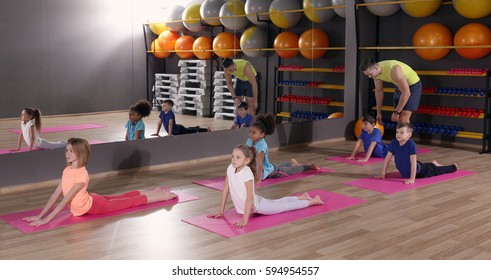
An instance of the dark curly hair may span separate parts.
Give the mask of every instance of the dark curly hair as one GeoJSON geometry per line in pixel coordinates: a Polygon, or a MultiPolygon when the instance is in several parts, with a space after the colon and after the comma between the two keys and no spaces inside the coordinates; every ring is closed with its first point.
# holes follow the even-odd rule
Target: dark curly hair
{"type": "Polygon", "coordinates": [[[152,110],[152,105],[149,101],[145,100],[141,100],[131,106],[129,110],[137,113],[143,117],[145,117],[149,116],[152,110]]]}
{"type": "Polygon", "coordinates": [[[262,115],[264,114],[260,114],[256,116],[255,121],[252,125],[252,126],[257,128],[266,135],[270,135],[274,133],[276,121],[274,115],[270,114],[262,115]]]}

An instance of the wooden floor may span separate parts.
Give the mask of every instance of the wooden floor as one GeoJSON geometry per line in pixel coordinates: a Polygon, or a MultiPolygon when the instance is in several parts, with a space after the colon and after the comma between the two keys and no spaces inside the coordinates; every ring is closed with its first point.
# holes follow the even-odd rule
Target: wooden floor
{"type": "MultiPolygon", "coordinates": [[[[37,233],[24,234],[0,220],[0,255],[2,259],[487,259],[491,259],[491,193],[488,188],[491,177],[489,154],[478,154],[479,147],[470,146],[448,147],[419,145],[430,148],[433,152],[420,155],[419,160],[426,161],[437,160],[443,163],[457,162],[460,168],[476,171],[477,175],[389,195],[343,185],[342,182],[374,175],[380,173],[381,163],[362,167],[324,160],[326,156],[346,154],[352,150],[354,141],[336,140],[278,149],[270,155],[272,161],[277,162],[294,158],[303,162],[315,162],[324,167],[333,168],[336,172],[283,183],[257,190],[258,194],[273,198],[318,188],[366,200],[364,204],[228,239],[182,222],[181,219],[217,211],[220,204],[221,192],[191,184],[193,180],[206,179],[224,175],[229,161],[228,156],[198,164],[192,163],[137,173],[122,173],[118,175],[91,179],[90,190],[102,194],[113,194],[136,188],[148,188],[159,185],[166,185],[199,197],[199,200],[168,207],[86,222],[37,233]]],[[[37,190],[8,192],[0,196],[0,214],[26,210],[43,206],[54,188],[41,187],[37,190]]],[[[108,121],[109,114],[100,116],[92,122],[108,121]]],[[[122,127],[124,119],[110,120],[122,127]]]]}

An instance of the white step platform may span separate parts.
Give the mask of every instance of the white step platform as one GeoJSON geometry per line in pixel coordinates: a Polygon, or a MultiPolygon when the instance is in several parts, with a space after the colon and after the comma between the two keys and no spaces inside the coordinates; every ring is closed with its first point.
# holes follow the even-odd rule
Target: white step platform
{"type": "Polygon", "coordinates": [[[234,120],[236,116],[232,113],[225,113],[217,112],[214,114],[214,118],[216,119],[233,120],[234,120]]]}
{"type": "Polygon", "coordinates": [[[182,79],[180,82],[180,87],[185,87],[202,88],[206,88],[208,87],[208,83],[207,80],[203,80],[191,79],[187,80],[182,79]]]}
{"type": "Polygon", "coordinates": [[[172,74],[160,73],[156,73],[155,75],[155,79],[158,80],[166,80],[175,81],[179,81],[179,74],[172,74]]]}
{"type": "Polygon", "coordinates": [[[178,63],[178,67],[207,67],[209,64],[209,60],[179,60],[178,63]]]}

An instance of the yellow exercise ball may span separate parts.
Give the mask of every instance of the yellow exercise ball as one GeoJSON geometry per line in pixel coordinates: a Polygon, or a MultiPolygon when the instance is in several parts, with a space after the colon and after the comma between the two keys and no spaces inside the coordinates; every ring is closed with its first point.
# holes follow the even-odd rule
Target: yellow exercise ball
{"type": "Polygon", "coordinates": [[[163,31],[167,30],[167,27],[166,27],[164,22],[151,22],[150,24],[149,22],[149,27],[152,32],[157,35],[160,35],[163,31]]]}
{"type": "MultiPolygon", "coordinates": [[[[363,126],[363,121],[361,117],[360,119],[358,119],[354,126],[354,133],[357,139],[358,138],[359,138],[362,132],[363,126]]],[[[377,122],[376,123],[375,127],[381,131],[382,137],[384,133],[384,126],[377,122]]]]}
{"type": "Polygon", "coordinates": [[[433,14],[439,9],[442,4],[442,0],[434,0],[430,1],[421,2],[407,3],[401,3],[400,5],[403,11],[408,15],[414,17],[420,18],[427,17],[433,14]]]}
{"type": "Polygon", "coordinates": [[[482,18],[488,16],[491,12],[491,0],[453,0],[452,2],[455,10],[464,17],[471,19],[475,19],[482,18]]]}

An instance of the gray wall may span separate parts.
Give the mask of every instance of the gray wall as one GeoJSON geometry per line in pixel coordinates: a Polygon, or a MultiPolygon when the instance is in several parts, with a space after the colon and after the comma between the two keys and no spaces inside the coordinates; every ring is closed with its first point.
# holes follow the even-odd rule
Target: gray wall
{"type": "Polygon", "coordinates": [[[2,39],[0,46],[0,118],[17,117],[23,107],[39,107],[45,115],[91,112],[125,109],[136,100],[146,98],[145,89],[145,48],[143,38],[141,21],[135,18],[134,12],[140,2],[133,0],[122,0],[117,2],[100,0],[17,0],[15,1],[0,1],[0,32],[2,39]]]}

